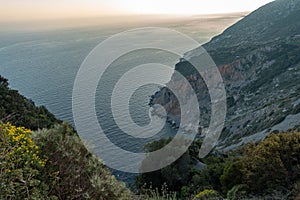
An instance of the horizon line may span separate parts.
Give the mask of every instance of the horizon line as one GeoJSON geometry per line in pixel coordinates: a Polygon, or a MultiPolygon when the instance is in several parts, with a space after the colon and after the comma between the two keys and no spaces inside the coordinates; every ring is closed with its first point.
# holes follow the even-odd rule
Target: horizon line
{"type": "Polygon", "coordinates": [[[83,16],[76,16],[47,18],[37,18],[17,19],[12,19],[6,20],[2,18],[1,20],[0,18],[0,23],[11,23],[40,22],[54,22],[60,20],[88,20],[105,18],[109,18],[130,17],[134,17],[138,16],[149,17],[172,17],[176,18],[176,17],[180,18],[189,17],[203,17],[210,16],[227,15],[231,15],[235,14],[240,15],[246,15],[254,11],[241,11],[239,12],[222,12],[218,13],[188,14],[164,14],[166,13],[158,14],[142,14],[138,13],[110,14],[83,16]]]}

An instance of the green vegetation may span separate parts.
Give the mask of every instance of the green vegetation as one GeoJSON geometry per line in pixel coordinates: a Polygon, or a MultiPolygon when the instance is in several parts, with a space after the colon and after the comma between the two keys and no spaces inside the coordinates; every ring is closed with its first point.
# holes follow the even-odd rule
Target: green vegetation
{"type": "Polygon", "coordinates": [[[133,195],[126,187],[124,183],[119,183],[106,167],[98,159],[88,152],[75,132],[70,125],[65,123],[56,126],[51,129],[45,129],[34,132],[24,128],[13,126],[9,124],[0,124],[0,156],[1,160],[0,165],[0,199],[105,199],[109,200],[114,199],[132,199],[133,195]]]}
{"type": "Polygon", "coordinates": [[[210,189],[206,189],[196,195],[194,199],[193,197],[193,200],[201,200],[212,199],[216,199],[216,200],[221,198],[217,191],[210,189]]]}
{"type": "Polygon", "coordinates": [[[43,170],[46,160],[40,151],[39,146],[34,143],[31,137],[31,131],[25,128],[12,126],[12,125],[8,123],[6,124],[0,124],[0,163],[0,199],[53,199],[49,194],[49,185],[47,185],[42,177],[43,170]]]}
{"type": "Polygon", "coordinates": [[[300,177],[300,167],[299,163],[300,159],[300,133],[295,131],[291,131],[286,133],[271,134],[265,139],[256,145],[254,144],[249,144],[245,147],[243,156],[237,160],[233,166],[228,168],[220,179],[223,180],[230,179],[236,182],[247,186],[247,192],[258,194],[268,194],[275,190],[279,191],[284,194],[288,191],[291,191],[294,185],[300,177]],[[242,180],[239,176],[232,177],[233,173],[236,173],[236,169],[241,174],[242,180]]]}
{"type": "Polygon", "coordinates": [[[57,119],[56,119],[54,115],[47,110],[44,106],[36,107],[32,101],[19,94],[18,91],[10,89],[9,86],[8,80],[0,75],[0,120],[3,122],[9,122],[16,126],[22,126],[28,128],[32,130],[36,130],[39,128],[50,128],[55,123],[61,122],[57,119]]]}
{"type": "MultiPolygon", "coordinates": [[[[197,159],[197,148],[202,143],[198,141],[192,145],[188,152],[177,161],[169,166],[156,172],[146,173],[137,178],[137,186],[140,186],[140,192],[144,191],[146,186],[149,189],[155,188],[161,194],[160,188],[167,188],[162,185],[168,186],[169,191],[177,193],[177,199],[218,199],[222,198],[235,199],[253,198],[268,197],[272,199],[292,199],[300,197],[299,183],[300,177],[300,132],[294,130],[282,133],[273,133],[257,144],[251,143],[240,149],[233,151],[227,156],[221,154],[216,152],[201,160],[207,166],[203,168],[197,168],[193,165],[183,164],[187,161],[197,159]],[[185,166],[182,171],[178,170],[185,166]]],[[[160,142],[156,142],[150,147],[158,148],[160,144],[166,144],[166,139],[160,142]]]]}
{"type": "Polygon", "coordinates": [[[103,163],[91,154],[85,147],[75,131],[69,124],[63,123],[59,120],[44,107],[37,107],[30,101],[14,90],[9,89],[7,79],[0,76],[0,199],[84,199],[100,199],[104,200],[123,199],[133,199],[134,196],[130,190],[126,188],[125,184],[117,181],[115,177],[111,175],[110,171],[105,167],[103,163]]]}
{"type": "MultiPolygon", "coordinates": [[[[104,164],[89,152],[82,143],[82,142],[70,125],[64,123],[60,125],[56,125],[53,129],[48,130],[46,129],[35,132],[34,139],[39,146],[44,155],[47,157],[47,162],[44,168],[44,174],[56,174],[57,181],[49,194],[57,196],[60,199],[131,199],[131,192],[126,188],[124,183],[118,182],[115,178],[104,165],[104,164]]],[[[48,184],[51,184],[52,180],[48,180],[48,184]]]]}
{"type": "MultiPolygon", "coordinates": [[[[161,194],[166,189],[170,191],[180,191],[183,186],[187,185],[190,179],[188,171],[197,163],[196,157],[197,157],[199,147],[200,147],[201,143],[199,141],[192,144],[187,152],[183,154],[180,158],[170,165],[160,170],[153,172],[145,173],[136,178],[136,185],[139,189],[139,193],[145,193],[145,190],[153,189],[158,190],[161,194]],[[167,184],[167,188],[163,186],[167,184]]],[[[148,144],[145,148],[147,152],[151,152],[160,149],[171,141],[171,138],[167,139],[164,139],[148,144]]],[[[153,160],[150,158],[146,158],[142,165],[147,165],[150,161],[152,165],[153,160]]],[[[170,149],[170,151],[176,151],[176,149],[170,149]]],[[[180,145],[177,146],[180,148],[180,145]]]]}
{"type": "MultiPolygon", "coordinates": [[[[142,174],[136,178],[137,194],[135,194],[113,176],[103,163],[88,151],[73,128],[68,123],[62,123],[44,108],[36,107],[16,91],[10,90],[6,79],[0,76],[0,103],[1,107],[0,138],[0,199],[105,199],[113,200],[122,199],[126,200],[135,199],[164,200],[189,199],[193,200],[206,199],[255,199],[259,198],[280,199],[300,199],[300,135],[299,128],[282,133],[273,133],[257,144],[249,144],[226,155],[220,153],[214,150],[210,155],[203,159],[198,158],[199,149],[202,144],[201,140],[194,141],[187,151],[177,161],[162,169],[154,172],[142,174]]],[[[170,142],[171,138],[153,142],[145,146],[145,150],[149,152],[159,149],[170,142]]],[[[151,159],[147,160],[142,164],[146,166],[151,159]]]]}

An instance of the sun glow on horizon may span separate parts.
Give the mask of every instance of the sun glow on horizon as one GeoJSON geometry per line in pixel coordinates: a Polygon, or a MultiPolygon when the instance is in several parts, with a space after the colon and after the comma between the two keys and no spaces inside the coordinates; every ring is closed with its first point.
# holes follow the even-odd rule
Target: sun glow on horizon
{"type": "Polygon", "coordinates": [[[163,14],[186,15],[209,14],[227,13],[240,12],[251,11],[256,9],[263,5],[265,5],[273,0],[225,0],[227,1],[221,0],[189,0],[131,0],[127,1],[117,0],[112,1],[118,2],[123,8],[132,13],[145,14],[163,14]]]}
{"type": "Polygon", "coordinates": [[[152,15],[159,14],[182,15],[195,15],[208,14],[225,13],[250,11],[254,10],[263,5],[272,1],[273,0],[194,0],[88,0],[84,1],[78,0],[63,0],[59,1],[41,0],[9,0],[11,1],[4,0],[0,0],[1,5],[0,10],[0,21],[16,21],[20,20],[43,19],[68,18],[77,17],[109,16],[117,15],[148,14],[152,15]]]}

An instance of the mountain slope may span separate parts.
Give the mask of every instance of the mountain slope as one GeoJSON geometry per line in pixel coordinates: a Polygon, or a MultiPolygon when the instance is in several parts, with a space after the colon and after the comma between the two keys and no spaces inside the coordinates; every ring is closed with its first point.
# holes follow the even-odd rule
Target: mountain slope
{"type": "Polygon", "coordinates": [[[63,123],[59,120],[44,107],[36,107],[33,102],[21,95],[15,90],[11,90],[8,86],[8,80],[0,75],[0,180],[0,199],[79,199],[126,200],[138,198],[126,187],[124,183],[118,181],[98,158],[92,155],[83,143],[72,126],[67,123],[63,123]]]}
{"type": "MultiPolygon", "coordinates": [[[[280,130],[284,131],[300,124],[300,22],[300,1],[288,0],[279,0],[266,5],[255,11],[204,45],[217,65],[223,78],[227,95],[227,102],[228,110],[224,129],[219,142],[219,148],[223,148],[230,149],[250,141],[256,141],[263,139],[268,132],[276,130],[280,130]]],[[[183,74],[187,78],[197,94],[200,103],[201,117],[201,131],[208,127],[210,116],[210,102],[209,93],[203,80],[193,69],[192,65],[183,59],[176,65],[175,69],[183,74]]],[[[178,102],[175,96],[166,88],[162,88],[154,97],[151,101],[151,104],[159,103],[163,105],[168,112],[169,121],[174,121],[178,124],[180,120],[180,111],[178,102]]],[[[184,85],[174,77],[169,82],[173,84],[184,85]]],[[[196,56],[199,50],[195,49],[187,54],[196,56]]],[[[184,90],[180,92],[184,95],[184,90]]],[[[205,135],[205,130],[201,132],[205,135]]]]}
{"type": "Polygon", "coordinates": [[[225,30],[222,34],[215,37],[208,43],[203,46],[208,50],[216,49],[220,48],[245,45],[252,45],[256,43],[265,43],[271,41],[287,38],[285,37],[299,34],[300,26],[300,0],[277,0],[266,5],[253,12],[232,26],[225,30]]]}

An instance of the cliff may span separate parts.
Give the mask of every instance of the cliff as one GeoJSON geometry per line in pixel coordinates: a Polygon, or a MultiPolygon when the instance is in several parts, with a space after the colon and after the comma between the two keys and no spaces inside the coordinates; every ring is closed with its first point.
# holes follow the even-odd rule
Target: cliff
{"type": "MultiPolygon", "coordinates": [[[[221,137],[219,141],[218,148],[222,148],[227,150],[251,141],[257,141],[264,138],[267,133],[276,129],[284,131],[295,126],[300,124],[299,112],[300,112],[300,32],[300,1],[288,0],[278,0],[262,7],[249,15],[231,27],[226,30],[220,35],[215,37],[208,43],[204,45],[217,65],[224,81],[227,94],[227,108],[228,110],[225,125],[221,137]]],[[[183,58],[174,68],[184,75],[188,80],[197,94],[200,105],[201,114],[200,121],[200,129],[204,135],[208,125],[211,113],[210,108],[210,97],[206,86],[202,78],[193,68],[191,64],[183,58]]],[[[151,101],[151,105],[158,103],[163,105],[167,109],[169,121],[175,123],[177,127],[180,122],[180,107],[176,98],[167,88],[163,88],[154,95],[151,101]]],[[[175,84],[184,96],[185,87],[183,82],[179,81],[173,76],[168,84],[175,84]]],[[[196,55],[199,50],[195,49],[187,54],[191,55],[196,55]]]]}

